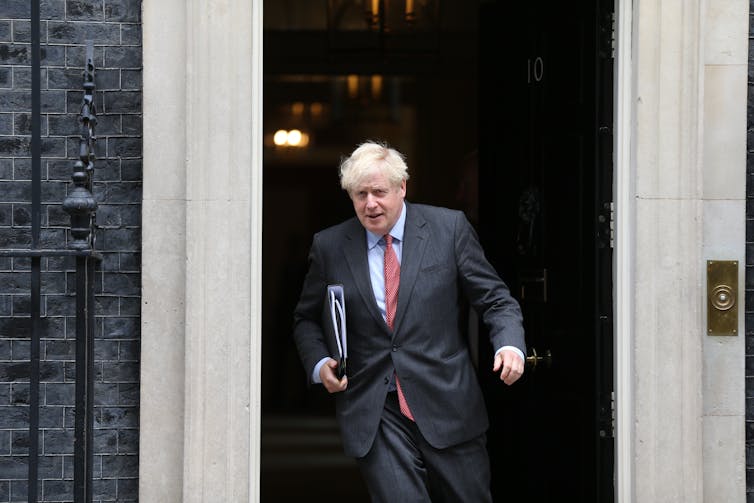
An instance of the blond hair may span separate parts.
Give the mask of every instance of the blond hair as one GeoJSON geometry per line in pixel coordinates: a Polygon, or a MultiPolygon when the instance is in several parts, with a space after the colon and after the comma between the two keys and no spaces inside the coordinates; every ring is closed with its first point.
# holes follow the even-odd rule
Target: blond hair
{"type": "Polygon", "coordinates": [[[392,185],[397,186],[409,178],[408,170],[404,155],[382,142],[370,140],[360,144],[347,158],[342,160],[339,171],[341,187],[350,194],[367,176],[377,170],[385,174],[392,185]]]}

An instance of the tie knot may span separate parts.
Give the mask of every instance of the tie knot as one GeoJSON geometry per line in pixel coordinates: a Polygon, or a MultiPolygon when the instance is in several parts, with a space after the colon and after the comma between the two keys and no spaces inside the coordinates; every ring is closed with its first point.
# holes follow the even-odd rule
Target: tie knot
{"type": "Polygon", "coordinates": [[[392,244],[393,238],[390,234],[386,234],[384,237],[387,246],[390,247],[392,244]]]}

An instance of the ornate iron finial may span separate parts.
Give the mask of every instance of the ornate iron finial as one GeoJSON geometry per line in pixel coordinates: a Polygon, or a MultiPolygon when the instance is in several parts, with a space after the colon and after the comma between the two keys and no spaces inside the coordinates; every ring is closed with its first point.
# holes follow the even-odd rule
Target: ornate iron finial
{"type": "Polygon", "coordinates": [[[74,172],[72,176],[74,187],[63,202],[63,208],[71,217],[71,234],[72,240],[68,246],[73,249],[80,250],[91,250],[94,246],[94,226],[97,203],[92,194],[92,179],[95,159],[94,146],[96,139],[95,131],[97,119],[94,98],[95,85],[94,80],[93,45],[91,41],[86,41],[86,62],[83,74],[83,84],[84,94],[79,121],[81,125],[81,136],[79,148],[79,157],[74,166],[74,172]]]}

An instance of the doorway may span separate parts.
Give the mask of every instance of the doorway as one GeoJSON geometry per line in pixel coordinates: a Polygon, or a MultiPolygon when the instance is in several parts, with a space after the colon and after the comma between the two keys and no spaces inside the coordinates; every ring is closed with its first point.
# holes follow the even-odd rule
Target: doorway
{"type": "Polygon", "coordinates": [[[602,42],[612,11],[600,0],[563,4],[546,0],[516,5],[502,0],[415,2],[430,7],[409,31],[398,20],[391,31],[365,29],[362,2],[265,1],[263,326],[261,479],[262,501],[326,500],[369,501],[355,463],[342,455],[330,397],[317,387],[308,387],[290,335],[292,315],[305,269],[311,234],[353,215],[349,199],[339,188],[336,169],[340,159],[366,138],[383,139],[406,154],[410,172],[408,200],[463,209],[477,228],[486,252],[524,308],[530,357],[538,351],[521,382],[508,389],[486,371],[492,357],[482,327],[470,326],[470,343],[477,348],[480,380],[487,400],[492,427],[488,435],[496,501],[515,494],[528,501],[557,501],[570,494],[575,501],[612,501],[612,428],[610,423],[612,382],[610,236],[612,65],[608,47],[602,42]],[[276,131],[301,131],[305,145],[275,144],[276,131]],[[575,354],[582,365],[568,367],[575,354]]]}

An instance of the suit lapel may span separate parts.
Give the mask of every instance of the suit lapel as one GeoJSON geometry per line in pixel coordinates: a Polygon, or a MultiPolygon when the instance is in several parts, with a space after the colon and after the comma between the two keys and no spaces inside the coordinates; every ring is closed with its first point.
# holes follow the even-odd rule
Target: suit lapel
{"type": "Polygon", "coordinates": [[[364,304],[379,326],[384,326],[385,331],[389,331],[378,308],[374,294],[369,273],[368,257],[367,256],[365,232],[358,219],[354,218],[345,236],[345,245],[343,250],[343,254],[353,277],[358,290],[364,304]]]}
{"type": "Polygon", "coordinates": [[[414,287],[426,248],[429,241],[429,236],[424,218],[414,207],[406,203],[407,211],[402,248],[402,255],[400,273],[400,282],[396,315],[394,326],[394,334],[398,332],[414,287]]]}

